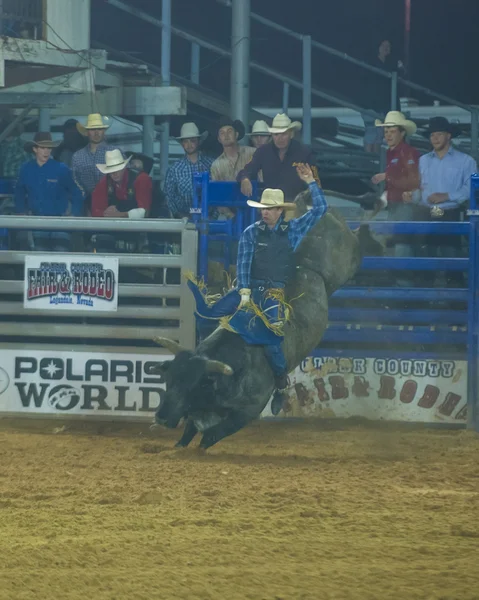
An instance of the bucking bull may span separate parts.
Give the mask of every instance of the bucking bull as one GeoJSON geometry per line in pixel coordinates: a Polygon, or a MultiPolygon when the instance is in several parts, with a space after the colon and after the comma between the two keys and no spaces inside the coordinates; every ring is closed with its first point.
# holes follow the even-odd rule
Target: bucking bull
{"type": "MultiPolygon", "coordinates": [[[[174,429],[183,417],[186,421],[184,432],[176,447],[186,447],[198,432],[202,433],[200,448],[207,449],[260,416],[274,390],[274,377],[261,346],[248,345],[238,334],[219,327],[193,351],[185,350],[174,341],[164,338],[154,340],[175,354],[174,359],[159,364],[156,368],[167,388],[155,417],[157,423],[174,429]]],[[[361,259],[358,239],[339,215],[329,210],[305,237],[296,252],[296,268],[294,277],[286,289],[286,300],[292,299],[292,316],[285,326],[283,348],[290,372],[317,347],[326,329],[328,318],[328,297],[350,279],[358,269],[361,259]]],[[[309,194],[306,190],[296,198],[297,216],[304,213],[309,194]]]]}

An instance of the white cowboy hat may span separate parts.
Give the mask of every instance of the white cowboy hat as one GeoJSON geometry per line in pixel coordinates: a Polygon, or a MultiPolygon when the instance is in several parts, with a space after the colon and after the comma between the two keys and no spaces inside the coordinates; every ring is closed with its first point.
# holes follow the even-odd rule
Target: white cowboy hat
{"type": "Polygon", "coordinates": [[[196,124],[192,122],[189,122],[182,125],[180,132],[180,136],[174,139],[178,140],[194,138],[199,138],[200,142],[204,141],[208,136],[208,131],[203,131],[201,134],[196,124]]]}
{"type": "Polygon", "coordinates": [[[379,120],[375,120],[375,127],[403,127],[406,131],[406,135],[412,135],[416,132],[417,128],[416,124],[412,121],[406,119],[403,113],[396,111],[391,111],[387,113],[383,123],[379,120]]]}
{"type": "Polygon", "coordinates": [[[284,194],[282,190],[276,189],[266,188],[263,192],[261,197],[261,201],[257,202],[252,200],[247,200],[247,204],[252,207],[263,209],[267,208],[283,208],[287,210],[291,210],[296,208],[296,205],[293,203],[284,203],[284,194]]]}
{"type": "Polygon", "coordinates": [[[123,170],[127,166],[130,161],[132,157],[125,159],[119,149],[114,149],[105,153],[105,164],[96,164],[97,168],[104,174],[109,174],[123,170]]]}
{"type": "Polygon", "coordinates": [[[96,113],[88,115],[86,125],[82,125],[80,122],[76,124],[77,129],[82,136],[87,136],[87,131],[94,129],[108,129],[110,126],[108,117],[102,117],[99,113],[96,113]]]}
{"type": "Polygon", "coordinates": [[[262,135],[271,135],[267,124],[264,120],[258,120],[254,122],[251,132],[251,133],[246,134],[249,136],[262,135]]]}
{"type": "Polygon", "coordinates": [[[290,118],[284,113],[280,113],[275,116],[272,123],[272,127],[268,127],[268,131],[272,134],[283,133],[291,129],[301,130],[302,124],[298,121],[292,122],[290,118]]]}

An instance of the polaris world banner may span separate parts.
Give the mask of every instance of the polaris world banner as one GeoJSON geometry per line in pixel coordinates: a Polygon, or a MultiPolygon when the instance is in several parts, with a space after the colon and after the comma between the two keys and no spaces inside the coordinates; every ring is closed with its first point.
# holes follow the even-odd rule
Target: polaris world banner
{"type": "MultiPolygon", "coordinates": [[[[290,417],[348,418],[357,416],[375,420],[388,420],[433,423],[465,423],[467,418],[467,361],[372,358],[325,358],[309,357],[290,375],[291,383],[281,416],[290,417]]],[[[164,387],[154,369],[159,362],[172,359],[172,354],[134,354],[22,350],[0,350],[0,414],[33,414],[96,417],[135,419],[142,417],[151,421],[160,403],[164,387]]],[[[262,416],[272,416],[268,405],[262,416]]]]}
{"type": "Polygon", "coordinates": [[[82,311],[86,312],[107,311],[112,312],[117,311],[118,303],[118,258],[95,255],[56,255],[52,261],[52,255],[28,254],[25,258],[24,297],[24,307],[28,309],[47,310],[82,311]]]}

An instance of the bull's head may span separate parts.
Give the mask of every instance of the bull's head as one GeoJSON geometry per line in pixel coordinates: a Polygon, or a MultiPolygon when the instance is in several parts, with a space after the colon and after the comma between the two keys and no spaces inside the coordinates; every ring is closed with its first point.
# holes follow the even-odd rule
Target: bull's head
{"type": "Polygon", "coordinates": [[[155,416],[156,422],[165,425],[170,428],[176,428],[181,418],[187,416],[192,400],[201,401],[201,397],[204,393],[206,399],[213,394],[213,384],[211,377],[214,373],[229,376],[234,375],[231,367],[225,363],[196,355],[192,352],[184,349],[176,342],[167,338],[157,337],[153,341],[168,349],[176,357],[172,360],[161,363],[153,370],[161,375],[161,381],[166,384],[166,391],[163,395],[160,406],[155,416]]]}

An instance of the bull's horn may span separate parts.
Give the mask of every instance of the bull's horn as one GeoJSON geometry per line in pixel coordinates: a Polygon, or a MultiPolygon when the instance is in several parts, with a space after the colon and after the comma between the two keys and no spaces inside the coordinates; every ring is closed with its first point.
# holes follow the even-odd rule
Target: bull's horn
{"type": "Polygon", "coordinates": [[[220,361],[212,360],[207,360],[206,363],[207,363],[206,370],[209,372],[214,372],[223,374],[229,376],[233,375],[234,371],[230,366],[220,361]]]}
{"type": "Polygon", "coordinates": [[[176,355],[185,350],[177,342],[172,340],[168,338],[160,337],[154,337],[153,340],[156,343],[168,349],[172,354],[176,355]]]}

